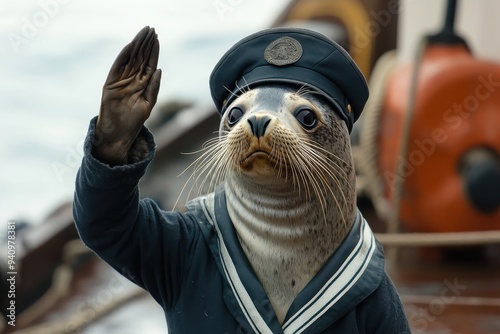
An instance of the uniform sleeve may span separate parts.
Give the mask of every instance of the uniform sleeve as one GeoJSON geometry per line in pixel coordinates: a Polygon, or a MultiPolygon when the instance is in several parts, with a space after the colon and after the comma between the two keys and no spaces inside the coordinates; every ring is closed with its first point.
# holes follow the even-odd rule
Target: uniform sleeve
{"type": "Polygon", "coordinates": [[[392,282],[389,277],[385,274],[380,286],[364,301],[362,311],[360,315],[362,319],[358,322],[363,324],[364,329],[363,333],[370,334],[409,334],[411,333],[402,303],[392,282]]]}
{"type": "Polygon", "coordinates": [[[100,257],[125,276],[148,291],[161,305],[168,306],[175,303],[186,268],[187,253],[191,252],[200,233],[189,214],[163,211],[150,199],[139,200],[138,182],[145,172],[148,164],[153,159],[155,146],[152,135],[146,128],[142,129],[140,135],[148,142],[149,152],[145,158],[133,164],[111,167],[99,161],[91,155],[95,131],[96,119],[92,119],[84,147],[84,157],[76,179],[73,209],[74,220],[82,241],[100,257]]]}

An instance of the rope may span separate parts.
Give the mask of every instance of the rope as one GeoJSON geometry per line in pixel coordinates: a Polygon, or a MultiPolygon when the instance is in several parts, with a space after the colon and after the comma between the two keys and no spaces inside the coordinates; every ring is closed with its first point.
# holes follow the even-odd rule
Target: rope
{"type": "MultiPolygon", "coordinates": [[[[490,297],[468,296],[453,296],[453,306],[461,305],[459,306],[486,307],[500,307],[500,298],[490,297]]],[[[409,295],[401,294],[401,300],[406,304],[423,304],[430,305],[437,300],[441,300],[442,296],[436,295],[409,295]]]]}
{"type": "Polygon", "coordinates": [[[377,240],[383,245],[387,247],[415,247],[444,246],[448,247],[457,246],[485,245],[490,244],[500,244],[500,231],[493,230],[495,231],[482,231],[460,232],[432,233],[380,233],[376,234],[377,240]]]}
{"type": "Polygon", "coordinates": [[[394,186],[393,205],[388,228],[388,233],[395,233],[399,232],[400,228],[399,213],[400,215],[401,201],[403,192],[404,176],[398,175],[398,171],[403,170],[408,152],[411,127],[417,99],[418,81],[420,69],[423,57],[427,44],[427,36],[421,39],[419,44],[410,85],[410,91],[407,109],[404,120],[402,137],[399,157],[395,172],[396,177],[394,186]]]}
{"type": "Polygon", "coordinates": [[[369,85],[370,95],[360,119],[360,123],[362,126],[360,130],[360,144],[358,148],[353,148],[353,153],[355,164],[359,171],[358,177],[359,189],[358,193],[365,191],[372,202],[378,217],[385,219],[389,219],[389,205],[384,196],[384,189],[378,164],[379,149],[378,142],[378,138],[388,78],[397,64],[396,51],[392,50],[382,55],[377,62],[372,72],[369,85]]]}

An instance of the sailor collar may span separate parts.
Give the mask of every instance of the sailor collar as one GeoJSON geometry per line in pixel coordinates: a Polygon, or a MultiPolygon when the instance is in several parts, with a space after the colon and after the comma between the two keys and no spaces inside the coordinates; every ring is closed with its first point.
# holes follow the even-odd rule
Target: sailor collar
{"type": "Polygon", "coordinates": [[[264,290],[252,268],[241,246],[227,211],[225,193],[221,186],[215,193],[190,202],[186,207],[202,211],[209,225],[202,229],[218,268],[225,280],[226,287],[224,297],[226,305],[239,324],[249,332],[268,334],[279,333],[287,334],[298,333],[320,333],[354,308],[374,291],[380,285],[384,272],[384,258],[381,246],[375,239],[370,227],[359,211],[352,228],[343,242],[320,270],[299,294],[290,307],[282,325],[278,322],[271,304],[264,290]]]}

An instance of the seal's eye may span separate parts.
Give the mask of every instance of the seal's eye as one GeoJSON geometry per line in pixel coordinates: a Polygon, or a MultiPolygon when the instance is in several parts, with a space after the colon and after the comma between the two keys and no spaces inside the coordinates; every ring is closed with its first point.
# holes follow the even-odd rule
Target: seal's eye
{"type": "Polygon", "coordinates": [[[311,129],[315,127],[317,123],[317,117],[315,113],[310,109],[306,107],[305,107],[298,109],[295,113],[295,117],[302,126],[306,129],[311,129]]]}
{"type": "Polygon", "coordinates": [[[231,126],[235,125],[241,118],[244,114],[244,111],[239,107],[233,107],[229,112],[227,119],[228,121],[228,125],[231,126]]]}

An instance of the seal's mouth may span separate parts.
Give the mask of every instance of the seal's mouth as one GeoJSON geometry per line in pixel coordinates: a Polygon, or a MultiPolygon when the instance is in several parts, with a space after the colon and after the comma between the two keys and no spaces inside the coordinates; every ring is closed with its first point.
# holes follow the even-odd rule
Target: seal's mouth
{"type": "Polygon", "coordinates": [[[245,156],[243,160],[239,163],[243,166],[246,166],[250,164],[254,161],[260,159],[270,161],[271,159],[270,153],[262,150],[257,150],[252,152],[245,156]]]}

